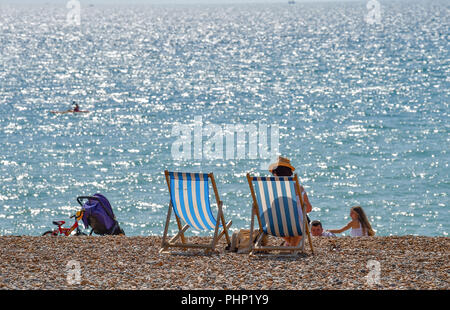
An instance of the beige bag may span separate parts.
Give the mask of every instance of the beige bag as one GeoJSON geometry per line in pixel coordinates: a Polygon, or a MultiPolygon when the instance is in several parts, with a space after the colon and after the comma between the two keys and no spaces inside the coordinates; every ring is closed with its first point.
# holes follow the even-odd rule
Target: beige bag
{"type": "MultiPolygon", "coordinates": [[[[245,253],[249,253],[251,244],[250,243],[250,230],[248,229],[240,229],[242,230],[235,231],[232,235],[231,245],[231,249],[229,249],[233,252],[237,252],[239,254],[245,253]]],[[[253,244],[257,240],[260,235],[260,231],[258,230],[254,230],[253,233],[253,244]]],[[[266,235],[263,239],[262,243],[265,243],[266,235]]]]}

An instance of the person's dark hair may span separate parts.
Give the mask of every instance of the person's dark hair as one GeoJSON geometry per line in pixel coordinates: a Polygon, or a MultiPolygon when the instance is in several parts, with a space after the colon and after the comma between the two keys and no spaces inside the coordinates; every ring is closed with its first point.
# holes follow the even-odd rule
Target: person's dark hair
{"type": "Polygon", "coordinates": [[[278,176],[292,176],[293,174],[292,170],[288,167],[283,166],[279,166],[272,170],[272,174],[276,174],[278,176]]]}
{"type": "Polygon", "coordinates": [[[320,226],[322,229],[322,225],[320,221],[319,220],[315,220],[311,222],[311,225],[314,226],[320,226]]]}

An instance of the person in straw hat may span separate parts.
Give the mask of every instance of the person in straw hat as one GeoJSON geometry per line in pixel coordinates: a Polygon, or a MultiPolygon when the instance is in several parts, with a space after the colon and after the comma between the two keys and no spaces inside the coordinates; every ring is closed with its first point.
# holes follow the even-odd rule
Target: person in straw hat
{"type": "MultiPolygon", "coordinates": [[[[278,161],[274,163],[269,166],[269,171],[275,176],[292,176],[295,169],[291,164],[289,159],[281,156],[279,156],[278,161]]],[[[286,246],[294,246],[298,245],[301,240],[302,236],[296,236],[294,237],[283,237],[286,246]]],[[[306,192],[304,188],[300,185],[300,189],[306,209],[307,213],[311,212],[312,208],[311,204],[309,200],[306,192]]],[[[307,215],[307,217],[308,223],[311,221],[307,215]]],[[[299,214],[300,218],[302,217],[302,214],[299,214]]],[[[297,201],[300,202],[300,200],[298,197],[297,201]]]]}

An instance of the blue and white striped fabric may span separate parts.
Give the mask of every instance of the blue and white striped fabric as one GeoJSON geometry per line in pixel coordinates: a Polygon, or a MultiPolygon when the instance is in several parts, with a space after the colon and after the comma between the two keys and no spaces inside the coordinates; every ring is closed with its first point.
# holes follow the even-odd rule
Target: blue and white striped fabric
{"type": "Polygon", "coordinates": [[[189,173],[169,172],[170,179],[171,201],[177,216],[185,221],[188,225],[197,230],[214,230],[216,225],[216,221],[211,211],[209,196],[209,189],[208,174],[198,173],[189,173]]]}
{"type": "Polygon", "coordinates": [[[252,183],[258,203],[260,218],[263,229],[266,234],[282,237],[295,236],[302,236],[302,223],[303,219],[301,207],[298,196],[296,194],[295,187],[296,183],[293,177],[252,177],[252,183]]]}

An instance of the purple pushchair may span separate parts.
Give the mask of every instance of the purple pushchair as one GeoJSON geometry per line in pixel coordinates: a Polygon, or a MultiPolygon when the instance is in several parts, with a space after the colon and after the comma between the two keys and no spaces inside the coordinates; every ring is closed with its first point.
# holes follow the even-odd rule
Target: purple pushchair
{"type": "Polygon", "coordinates": [[[94,232],[95,234],[102,235],[125,235],[124,231],[120,227],[116,219],[112,209],[111,205],[106,197],[98,193],[92,196],[81,196],[77,197],[77,202],[81,205],[84,212],[82,219],[84,225],[86,229],[90,226],[92,229],[90,235],[94,232]],[[87,201],[83,203],[86,199],[87,201]]]}

